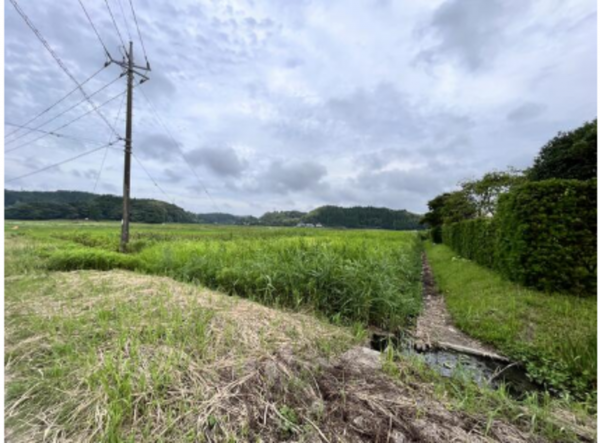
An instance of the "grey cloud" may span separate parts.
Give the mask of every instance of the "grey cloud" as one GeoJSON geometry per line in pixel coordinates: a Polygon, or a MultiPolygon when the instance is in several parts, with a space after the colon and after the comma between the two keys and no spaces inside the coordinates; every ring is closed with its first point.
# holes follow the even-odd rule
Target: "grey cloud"
{"type": "Polygon", "coordinates": [[[316,189],[323,186],[322,180],[327,174],[327,169],[322,165],[313,161],[289,162],[285,163],[277,159],[271,163],[268,169],[261,178],[262,184],[262,190],[269,192],[283,193],[303,191],[310,189],[316,189]]]}
{"type": "Polygon", "coordinates": [[[180,172],[175,171],[171,169],[166,169],[165,168],[164,173],[166,176],[167,181],[170,183],[177,183],[181,182],[184,178],[183,174],[180,172]]]}
{"type": "Polygon", "coordinates": [[[454,57],[474,71],[493,59],[503,39],[505,25],[510,18],[510,13],[518,12],[529,2],[518,0],[447,0],[441,4],[435,12],[429,24],[425,29],[421,29],[422,33],[431,34],[438,40],[437,44],[420,53],[420,57],[434,63],[436,58],[454,57]]]}
{"type": "Polygon", "coordinates": [[[521,105],[517,107],[510,111],[507,115],[507,120],[514,122],[523,122],[534,119],[540,116],[545,110],[545,106],[541,104],[528,102],[521,105]]]}
{"type": "Polygon", "coordinates": [[[195,165],[201,165],[205,166],[218,175],[225,176],[239,177],[248,165],[247,161],[239,156],[235,150],[228,146],[217,146],[213,147],[205,147],[194,150],[187,154],[188,159],[195,165]]]}
{"type": "Polygon", "coordinates": [[[177,148],[174,144],[172,139],[167,135],[159,133],[145,135],[137,144],[134,149],[138,150],[143,158],[155,159],[163,161],[168,161],[172,160],[177,152],[177,148]]]}

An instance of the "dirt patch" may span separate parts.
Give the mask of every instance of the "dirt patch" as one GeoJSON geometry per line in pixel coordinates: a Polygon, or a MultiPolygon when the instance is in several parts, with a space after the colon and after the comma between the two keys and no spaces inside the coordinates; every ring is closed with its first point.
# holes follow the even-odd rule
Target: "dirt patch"
{"type": "MultiPolygon", "coordinates": [[[[236,395],[227,397],[218,409],[231,412],[223,423],[231,424],[233,419],[247,423],[248,441],[263,441],[267,442],[296,441],[403,443],[408,442],[484,442],[494,441],[509,442],[542,441],[537,437],[526,435],[513,425],[498,421],[492,422],[487,432],[485,420],[447,409],[441,402],[434,400],[430,387],[416,384],[412,386],[397,383],[376,367],[381,366],[379,353],[366,348],[354,348],[337,358],[320,364],[300,360],[289,354],[276,354],[273,359],[260,362],[255,366],[251,376],[245,378],[236,388],[236,395]]],[[[224,426],[219,431],[212,429],[215,441],[229,434],[224,426]]]]}
{"type": "Polygon", "coordinates": [[[501,356],[496,350],[489,346],[487,346],[463,333],[455,327],[446,306],[443,296],[437,291],[431,268],[424,253],[423,258],[423,296],[424,306],[423,311],[418,319],[414,335],[415,339],[415,347],[418,349],[427,349],[441,344],[448,344],[460,348],[468,348],[484,354],[501,356]]]}

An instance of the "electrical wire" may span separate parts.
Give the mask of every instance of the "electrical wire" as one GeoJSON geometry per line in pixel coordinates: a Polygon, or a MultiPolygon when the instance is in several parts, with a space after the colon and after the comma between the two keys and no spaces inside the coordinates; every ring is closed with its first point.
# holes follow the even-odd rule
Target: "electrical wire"
{"type": "MultiPolygon", "coordinates": [[[[61,103],[79,89],[79,85],[64,96],[59,100],[47,108],[43,110],[35,116],[20,126],[18,125],[11,125],[19,127],[17,129],[5,135],[5,138],[7,138],[18,132],[21,128],[25,128],[31,123],[36,120],[43,115],[48,112],[56,106],[61,103]]],[[[81,83],[81,87],[87,83],[95,77],[109,65],[105,65],[81,83]]]]}
{"type": "Polygon", "coordinates": [[[96,108],[94,103],[87,95],[87,94],[81,85],[69,70],[61,59],[51,47],[39,31],[33,24],[29,18],[20,7],[16,0],[10,0],[15,9],[44,46],[67,76],[75,83],[82,94],[91,105],[94,106],[98,115],[117,137],[121,137],[114,129],[103,114],[96,108]]]}
{"type": "Polygon", "coordinates": [[[140,90],[145,99],[154,115],[157,121],[165,130],[167,134],[180,154],[187,165],[191,170],[200,184],[204,191],[211,201],[213,205],[218,210],[216,211],[221,212],[220,208],[218,206],[202,180],[195,170],[192,166],[182,149],[180,147],[178,142],[173,137],[171,132],[168,128],[164,122],[160,117],[156,108],[149,99],[141,87],[140,90]]]}
{"type": "MultiPolygon", "coordinates": [[[[127,92],[124,91],[119,94],[113,97],[83,114],[61,126],[49,132],[52,133],[64,128],[86,116],[91,113],[97,110],[97,108],[104,106],[122,95],[123,95],[127,92]]],[[[5,149],[5,153],[11,152],[28,145],[33,143],[48,136],[50,134],[43,134],[41,136],[10,149],[6,150],[5,149]]],[[[121,137],[118,138],[121,139],[121,137]]]]}
{"type": "Polygon", "coordinates": [[[71,139],[77,141],[83,142],[102,143],[106,143],[96,140],[88,139],[70,136],[70,135],[53,132],[27,127],[20,125],[14,124],[9,122],[5,122],[5,124],[11,126],[18,127],[54,136],[60,138],[71,139]]]}
{"type": "Polygon", "coordinates": [[[125,48],[125,44],[117,24],[111,8],[110,7],[108,0],[104,0],[107,7],[109,13],[114,26],[117,32],[119,38],[122,44],[123,48],[125,48]]]}
{"type": "Polygon", "coordinates": [[[145,47],[143,39],[141,34],[139,25],[133,4],[132,0],[129,0],[129,1],[137,30],[138,34],[141,44],[144,55],[147,65],[148,69],[150,67],[145,47]]]}
{"type": "Polygon", "coordinates": [[[89,14],[82,1],[83,0],[78,0],[89,22],[97,37],[103,48],[108,59],[109,60],[113,59],[112,58],[98,31],[97,30],[89,14]]]}
{"type": "MultiPolygon", "coordinates": [[[[97,175],[96,178],[93,190],[94,194],[95,193],[106,159],[110,146],[107,146],[97,175]]],[[[114,125],[116,126],[116,124],[122,111],[126,96],[124,94],[120,105],[120,106],[114,121],[114,125]]],[[[112,136],[112,134],[109,134],[109,143],[112,136]]]]}
{"type": "MultiPolygon", "coordinates": [[[[50,119],[26,132],[5,143],[9,144],[14,142],[26,136],[33,131],[37,130],[42,127],[55,120],[62,116],[86,101],[86,99],[83,99],[50,119]]],[[[123,76],[121,75],[116,78],[96,91],[89,95],[90,98],[99,93],[113,84],[123,76]]]]}
{"type": "Polygon", "coordinates": [[[76,156],[72,157],[51,165],[37,170],[5,181],[7,183],[15,181],[24,178],[46,171],[53,168],[83,157],[98,151],[105,148],[110,145],[116,143],[117,141],[112,142],[107,145],[104,145],[85,152],[76,156]]]}
{"type": "Polygon", "coordinates": [[[128,22],[126,18],[126,13],[125,15],[124,9],[122,4],[122,0],[117,0],[120,8],[123,19],[129,39],[131,42],[133,40],[131,34],[128,22]]]}
{"type": "Polygon", "coordinates": [[[160,187],[156,181],[151,175],[147,169],[144,166],[136,155],[132,152],[131,153],[134,158],[142,168],[146,174],[153,183],[163,194],[164,196],[174,204],[174,199],[173,199],[160,187]]]}

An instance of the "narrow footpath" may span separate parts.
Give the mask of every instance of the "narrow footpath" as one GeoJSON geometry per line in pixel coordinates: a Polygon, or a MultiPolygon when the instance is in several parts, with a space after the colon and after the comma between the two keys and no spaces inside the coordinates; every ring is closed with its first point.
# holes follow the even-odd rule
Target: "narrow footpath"
{"type": "Polygon", "coordinates": [[[444,298],[436,289],[433,275],[425,254],[423,254],[423,299],[424,305],[422,313],[418,319],[414,334],[415,348],[420,351],[425,351],[433,348],[450,350],[507,362],[508,359],[489,346],[485,345],[462,332],[455,327],[446,306],[444,298]]]}

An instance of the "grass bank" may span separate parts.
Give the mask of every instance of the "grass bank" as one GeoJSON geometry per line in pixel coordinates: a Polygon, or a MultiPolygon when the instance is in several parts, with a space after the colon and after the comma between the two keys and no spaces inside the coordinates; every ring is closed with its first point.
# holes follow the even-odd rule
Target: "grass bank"
{"type": "Polygon", "coordinates": [[[597,393],[597,300],[575,297],[571,295],[545,293],[527,289],[503,279],[496,273],[460,257],[446,246],[429,243],[425,246],[437,286],[444,294],[448,308],[456,325],[470,335],[494,346],[508,356],[523,363],[532,377],[550,388],[561,392],[565,395],[573,395],[589,404],[590,408],[595,408],[597,393]]]}

